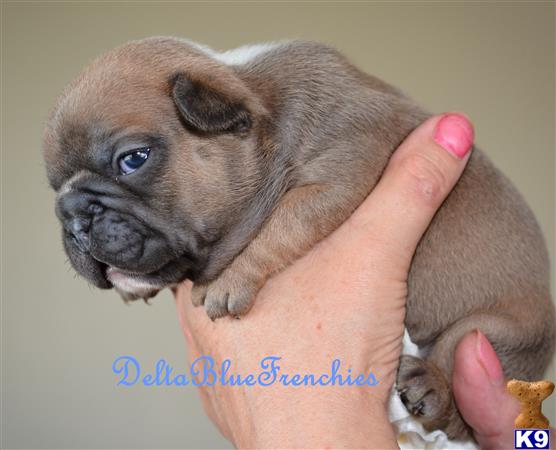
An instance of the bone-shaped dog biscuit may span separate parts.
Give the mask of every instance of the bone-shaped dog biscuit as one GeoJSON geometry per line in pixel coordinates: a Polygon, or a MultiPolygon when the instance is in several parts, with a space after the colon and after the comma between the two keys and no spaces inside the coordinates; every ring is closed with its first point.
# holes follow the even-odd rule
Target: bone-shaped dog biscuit
{"type": "Polygon", "coordinates": [[[516,428],[521,429],[528,429],[532,428],[541,429],[545,429],[549,427],[549,421],[542,413],[541,405],[543,400],[552,394],[555,384],[549,381],[543,381],[531,382],[516,380],[510,380],[507,384],[508,391],[520,401],[521,411],[514,423],[516,428]]]}

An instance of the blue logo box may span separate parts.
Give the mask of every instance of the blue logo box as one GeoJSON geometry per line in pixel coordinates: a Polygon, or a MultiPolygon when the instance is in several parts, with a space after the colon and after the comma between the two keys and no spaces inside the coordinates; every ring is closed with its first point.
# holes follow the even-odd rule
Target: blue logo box
{"type": "Polygon", "coordinates": [[[514,429],[514,445],[515,449],[550,449],[550,429],[514,429]]]}

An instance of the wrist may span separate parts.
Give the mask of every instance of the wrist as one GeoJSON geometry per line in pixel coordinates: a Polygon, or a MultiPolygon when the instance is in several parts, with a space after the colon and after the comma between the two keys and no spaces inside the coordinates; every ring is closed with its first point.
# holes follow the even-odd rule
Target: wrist
{"type": "MultiPolygon", "coordinates": [[[[380,362],[369,363],[370,356],[350,355],[343,358],[348,362],[338,370],[344,378],[350,373],[353,381],[360,374],[369,376],[370,384],[348,385],[307,385],[295,386],[276,383],[266,386],[224,387],[219,396],[219,402],[223,409],[230,440],[239,448],[398,448],[394,433],[388,418],[387,407],[396,371],[396,364],[378,357],[380,362]]],[[[313,357],[309,370],[307,361],[288,355],[280,363],[280,375],[289,376],[294,373],[318,375],[332,373],[329,357],[325,358],[313,357]]],[[[256,372],[258,358],[250,353],[249,362],[242,361],[241,365],[247,371],[256,372]]]]}
{"type": "Polygon", "coordinates": [[[235,424],[231,424],[233,444],[239,448],[379,448],[383,449],[398,448],[394,433],[388,418],[386,403],[383,398],[372,393],[372,388],[348,387],[314,387],[301,390],[284,387],[252,394],[257,397],[244,405],[246,414],[234,415],[235,424]]]}

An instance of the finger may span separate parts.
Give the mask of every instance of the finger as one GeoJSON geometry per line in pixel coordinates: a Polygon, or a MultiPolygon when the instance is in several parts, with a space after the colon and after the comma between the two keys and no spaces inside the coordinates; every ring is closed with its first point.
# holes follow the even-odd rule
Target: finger
{"type": "Polygon", "coordinates": [[[192,284],[187,281],[178,287],[171,289],[174,295],[180,326],[185,337],[187,342],[188,347],[192,348],[195,344],[189,328],[188,322],[186,316],[186,296],[187,284],[192,284]]]}
{"type": "Polygon", "coordinates": [[[485,336],[478,330],[464,337],[456,349],[453,379],[453,392],[458,408],[466,422],[473,428],[476,439],[482,448],[494,449],[513,448],[513,438],[514,421],[520,411],[518,401],[507,392],[505,380],[500,362],[493,348],[485,336]]]}
{"type": "Polygon", "coordinates": [[[191,300],[191,293],[192,283],[189,281],[185,281],[173,289],[179,321],[183,333],[186,339],[189,351],[189,358],[191,362],[207,349],[216,348],[218,339],[218,335],[215,331],[216,324],[209,319],[204,309],[198,307],[194,307],[191,300]]]}
{"type": "Polygon", "coordinates": [[[211,396],[211,389],[215,388],[203,387],[198,387],[197,391],[202,404],[203,409],[211,422],[216,425],[222,434],[228,439],[229,432],[228,428],[225,422],[221,416],[218,412],[218,406],[214,404],[214,400],[211,396]]]}
{"type": "MultiPolygon", "coordinates": [[[[191,283],[187,281],[172,289],[174,295],[180,326],[187,342],[189,364],[191,365],[196,359],[200,357],[199,347],[191,332],[188,317],[194,310],[191,304],[190,294],[191,290],[191,283]]],[[[205,412],[209,418],[219,429],[224,436],[229,439],[230,431],[227,425],[223,419],[218,413],[211,395],[211,388],[205,387],[198,387],[198,392],[205,412]]]]}
{"type": "Polygon", "coordinates": [[[192,282],[186,281],[172,289],[174,295],[180,326],[186,340],[188,352],[188,358],[190,363],[201,355],[202,343],[206,343],[209,341],[210,331],[206,328],[213,325],[208,319],[202,308],[194,308],[191,301],[191,292],[192,282]]]}
{"type": "Polygon", "coordinates": [[[377,186],[350,219],[352,227],[364,234],[371,233],[374,241],[382,243],[385,249],[400,251],[409,262],[420,239],[436,212],[459,178],[468,160],[474,137],[473,127],[466,117],[460,114],[451,113],[430,118],[410,134],[395,152],[377,186]]]}

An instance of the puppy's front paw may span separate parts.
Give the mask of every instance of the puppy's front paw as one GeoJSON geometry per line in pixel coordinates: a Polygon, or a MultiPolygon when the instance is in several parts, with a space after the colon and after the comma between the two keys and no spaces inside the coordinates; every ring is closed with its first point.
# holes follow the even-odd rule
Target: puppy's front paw
{"type": "Polygon", "coordinates": [[[397,388],[400,398],[410,413],[419,417],[423,424],[427,428],[442,428],[442,423],[447,417],[451,407],[451,396],[450,389],[443,375],[437,367],[419,358],[405,355],[400,358],[400,365],[397,378],[397,388]]]}
{"type": "Polygon", "coordinates": [[[200,285],[194,285],[192,293],[192,301],[195,306],[204,305],[206,311],[208,315],[212,320],[229,315],[237,317],[246,313],[251,307],[259,288],[257,284],[234,274],[233,271],[225,270],[221,276],[212,282],[200,285]]]}

